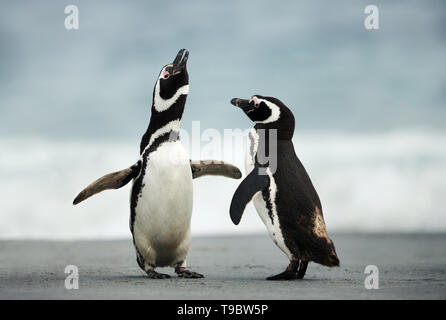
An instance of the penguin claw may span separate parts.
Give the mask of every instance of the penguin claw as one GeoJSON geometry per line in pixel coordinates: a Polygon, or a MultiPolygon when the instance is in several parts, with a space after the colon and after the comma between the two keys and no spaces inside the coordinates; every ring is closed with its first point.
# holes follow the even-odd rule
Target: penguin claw
{"type": "Polygon", "coordinates": [[[177,271],[178,277],[183,278],[204,278],[204,275],[200,274],[199,273],[188,270],[177,271]]]}
{"type": "Polygon", "coordinates": [[[294,280],[298,278],[296,272],[292,270],[285,270],[285,271],[279,274],[268,277],[267,280],[294,280]]]}
{"type": "Polygon", "coordinates": [[[153,270],[151,270],[146,272],[149,278],[154,279],[167,279],[171,278],[171,276],[167,274],[165,274],[159,273],[153,270]]]}

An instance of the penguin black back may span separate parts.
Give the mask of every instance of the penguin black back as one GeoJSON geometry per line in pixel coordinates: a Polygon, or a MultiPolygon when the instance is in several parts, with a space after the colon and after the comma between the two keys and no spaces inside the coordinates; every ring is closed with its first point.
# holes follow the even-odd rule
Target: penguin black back
{"type": "Polygon", "coordinates": [[[233,98],[231,104],[241,108],[250,119],[256,123],[250,134],[250,156],[252,160],[251,166],[247,170],[251,172],[240,185],[235,194],[231,206],[231,218],[237,224],[247,203],[253,198],[254,204],[275,243],[287,254],[290,260],[290,265],[284,273],[271,277],[273,279],[293,278],[298,277],[302,278],[305,273],[308,262],[313,261],[328,266],[337,266],[339,263],[332,240],[327,235],[320,199],[304,167],[296,155],[293,144],[291,140],[294,133],[295,120],[291,110],[278,99],[256,95],[249,99],[233,98]],[[260,151],[269,156],[269,161],[264,163],[258,160],[260,151]],[[271,148],[271,142],[276,143],[276,155],[271,148]],[[266,168],[265,173],[261,174],[260,168],[266,168]],[[252,198],[241,196],[248,193],[252,198]],[[276,138],[276,141],[271,141],[271,137],[276,138]],[[274,131],[276,136],[270,135],[274,131]],[[255,195],[255,191],[262,192],[255,195]],[[271,165],[275,160],[275,166],[271,165]]]}

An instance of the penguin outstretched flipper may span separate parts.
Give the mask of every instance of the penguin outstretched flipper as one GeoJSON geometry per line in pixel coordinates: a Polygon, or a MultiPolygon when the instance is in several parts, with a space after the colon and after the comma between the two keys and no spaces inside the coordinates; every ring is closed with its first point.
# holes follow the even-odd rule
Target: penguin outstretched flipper
{"type": "Polygon", "coordinates": [[[213,160],[209,160],[197,161],[191,160],[190,162],[192,173],[193,179],[208,175],[213,175],[222,176],[235,179],[238,179],[242,177],[240,170],[236,166],[220,161],[213,160]]]}
{"type": "MultiPolygon", "coordinates": [[[[125,185],[138,175],[141,165],[141,161],[138,161],[136,164],[126,169],[108,174],[98,179],[89,185],[78,194],[73,203],[75,205],[96,194],[108,189],[117,189],[122,187],[125,185]]],[[[212,160],[198,161],[194,161],[190,161],[193,179],[208,175],[213,175],[224,176],[229,178],[238,179],[241,177],[241,172],[237,167],[227,163],[212,160]]]]}
{"type": "Polygon", "coordinates": [[[257,168],[256,168],[244,179],[236,190],[231,202],[230,209],[230,215],[232,222],[236,225],[238,225],[240,221],[247,204],[250,202],[257,193],[262,191],[269,186],[270,179],[268,175],[260,175],[257,168]]]}
{"type": "Polygon", "coordinates": [[[137,163],[130,167],[123,170],[107,174],[93,182],[80,192],[76,198],[74,199],[73,204],[75,205],[96,194],[105,190],[110,189],[117,189],[122,187],[129,182],[139,174],[141,167],[141,161],[138,161],[137,163]]]}

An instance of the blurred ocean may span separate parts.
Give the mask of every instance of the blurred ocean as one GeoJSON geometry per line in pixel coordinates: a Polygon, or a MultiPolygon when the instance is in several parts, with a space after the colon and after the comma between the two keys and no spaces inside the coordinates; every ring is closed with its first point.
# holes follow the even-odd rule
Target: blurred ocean
{"type": "MultiPolygon", "coordinates": [[[[296,120],[295,148],[320,194],[329,231],[387,232],[394,231],[446,232],[446,62],[446,1],[374,1],[380,10],[380,30],[367,31],[363,25],[365,7],[370,1],[198,1],[36,1],[0,2],[0,238],[103,238],[128,237],[129,187],[103,193],[76,207],[70,204],[79,190],[103,174],[129,166],[137,160],[139,141],[148,124],[153,86],[160,67],[172,61],[178,49],[186,47],[191,53],[188,65],[191,89],[182,123],[187,132],[191,132],[193,121],[199,120],[202,129],[214,128],[220,132],[232,128],[246,129],[252,126],[249,120],[228,103],[232,97],[249,97],[254,94],[271,95],[279,98],[293,110],[296,120]],[[64,7],[72,3],[79,7],[80,30],[70,32],[64,28],[64,7]]],[[[195,181],[193,235],[264,231],[251,204],[239,227],[232,225],[228,213],[231,197],[239,181],[207,177],[195,181]]],[[[243,168],[241,147],[225,155],[243,168]]]]}
{"type": "MultiPolygon", "coordinates": [[[[446,230],[445,210],[442,204],[445,198],[446,165],[446,148],[446,134],[435,132],[428,133],[396,131],[384,134],[332,134],[296,133],[294,142],[297,153],[310,175],[322,201],[326,221],[329,231],[404,232],[438,232],[446,230]]],[[[3,155],[0,159],[1,218],[0,235],[4,238],[38,238],[42,237],[59,238],[103,238],[128,236],[129,202],[130,184],[118,190],[106,191],[89,199],[75,207],[70,203],[81,189],[103,174],[122,169],[136,162],[138,150],[134,144],[118,143],[111,141],[98,141],[59,142],[28,138],[24,139],[0,139],[0,146],[3,155]]],[[[239,226],[234,226],[229,217],[229,206],[232,196],[240,181],[217,177],[204,177],[194,181],[193,235],[207,235],[263,231],[264,227],[250,203],[239,226]]],[[[243,152],[234,153],[222,158],[232,161],[244,171],[243,152]]],[[[202,152],[202,159],[210,158],[211,152],[202,152]]],[[[210,144],[201,141],[203,147],[210,144]]]]}

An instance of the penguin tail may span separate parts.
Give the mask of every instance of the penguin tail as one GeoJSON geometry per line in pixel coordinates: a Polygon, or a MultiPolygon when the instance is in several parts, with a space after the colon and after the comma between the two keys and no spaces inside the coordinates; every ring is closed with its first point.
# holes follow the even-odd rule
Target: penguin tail
{"type": "Polygon", "coordinates": [[[329,267],[337,267],[341,264],[335,250],[335,248],[332,242],[331,241],[329,248],[326,248],[329,250],[326,250],[325,254],[320,256],[313,260],[316,262],[322,265],[329,267]]]}
{"type": "Polygon", "coordinates": [[[338,257],[336,251],[334,244],[330,238],[326,237],[327,238],[308,237],[307,240],[308,240],[303,247],[306,249],[302,251],[305,260],[313,261],[319,264],[329,267],[336,267],[340,265],[340,262],[338,257]]]}
{"type": "Polygon", "coordinates": [[[331,254],[326,258],[328,259],[325,259],[324,263],[320,263],[322,264],[329,267],[339,267],[340,263],[340,262],[336,254],[331,254]]]}

